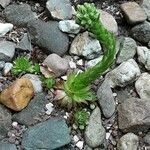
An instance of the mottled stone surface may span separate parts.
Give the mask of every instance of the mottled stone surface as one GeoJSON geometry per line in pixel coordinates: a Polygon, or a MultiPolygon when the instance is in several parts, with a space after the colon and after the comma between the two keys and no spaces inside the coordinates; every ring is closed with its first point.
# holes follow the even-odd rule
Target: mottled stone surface
{"type": "Polygon", "coordinates": [[[51,150],[59,148],[69,143],[70,141],[69,130],[66,123],[64,119],[50,119],[45,122],[41,123],[29,128],[23,135],[22,143],[22,147],[26,149],[24,150],[30,150],[34,148],[34,149],[39,150],[43,149],[51,150]]]}
{"type": "Polygon", "coordinates": [[[122,10],[125,17],[128,22],[128,23],[134,25],[132,24],[137,24],[145,21],[147,17],[143,9],[135,2],[128,2],[121,4],[121,10],[122,10]]]}
{"type": "Polygon", "coordinates": [[[7,21],[10,22],[15,25],[21,27],[26,27],[28,22],[32,20],[37,19],[37,17],[35,13],[33,12],[32,11],[30,5],[26,4],[22,4],[18,5],[16,4],[12,4],[5,8],[4,13],[5,16],[7,21]]]}
{"type": "Polygon", "coordinates": [[[146,99],[131,98],[126,100],[118,106],[118,119],[119,129],[120,129],[124,132],[134,132],[147,131],[150,127],[150,116],[149,118],[150,111],[150,107],[149,98],[148,100],[146,99]]]}
{"type": "Polygon", "coordinates": [[[39,20],[35,20],[28,23],[28,29],[31,36],[31,40],[40,47],[44,49],[41,49],[48,54],[55,53],[59,55],[62,55],[66,53],[68,49],[69,45],[69,40],[67,35],[59,30],[58,24],[60,24],[56,21],[52,21],[46,22],[39,20]]]}

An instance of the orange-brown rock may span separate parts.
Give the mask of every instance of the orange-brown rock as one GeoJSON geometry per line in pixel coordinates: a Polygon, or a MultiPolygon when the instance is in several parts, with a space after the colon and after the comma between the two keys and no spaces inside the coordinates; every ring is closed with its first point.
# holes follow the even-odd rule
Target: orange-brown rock
{"type": "Polygon", "coordinates": [[[15,111],[20,111],[26,107],[30,101],[34,94],[34,89],[32,84],[30,80],[25,78],[20,78],[22,79],[18,79],[11,84],[13,85],[11,85],[7,88],[1,92],[0,97],[0,102],[6,106],[6,107],[10,108],[15,111]]]}

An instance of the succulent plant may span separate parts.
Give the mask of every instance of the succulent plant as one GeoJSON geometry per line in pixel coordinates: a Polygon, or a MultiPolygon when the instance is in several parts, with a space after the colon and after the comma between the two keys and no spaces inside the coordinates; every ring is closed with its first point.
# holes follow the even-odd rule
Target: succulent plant
{"type": "Polygon", "coordinates": [[[100,14],[94,5],[95,4],[91,4],[85,3],[84,5],[80,5],[77,7],[76,22],[80,25],[85,28],[90,32],[94,34],[95,36],[106,50],[103,57],[101,61],[99,62],[93,67],[89,69],[84,72],[78,74],[74,73],[70,74],[67,79],[67,80],[64,84],[64,90],[66,94],[66,96],[63,92],[64,100],[62,97],[62,102],[67,106],[65,101],[68,101],[69,107],[71,107],[79,103],[85,103],[88,101],[92,101],[96,100],[96,98],[94,94],[90,91],[90,84],[97,78],[107,70],[111,65],[114,62],[115,58],[116,50],[115,52],[116,41],[115,37],[113,33],[111,33],[105,29],[100,20],[100,14]]]}
{"type": "Polygon", "coordinates": [[[55,83],[55,80],[53,78],[49,78],[41,77],[41,80],[45,88],[46,87],[48,89],[52,89],[50,88],[54,87],[55,83]]]}
{"type": "Polygon", "coordinates": [[[87,110],[83,109],[79,109],[81,110],[76,111],[74,115],[74,120],[75,124],[79,127],[79,129],[83,130],[87,124],[88,122],[89,116],[89,112],[88,114],[87,110]]]}
{"type": "Polygon", "coordinates": [[[21,73],[39,73],[40,72],[40,68],[39,64],[37,64],[33,65],[32,62],[31,62],[25,57],[19,57],[14,61],[14,65],[11,71],[12,74],[15,75],[19,75],[21,73]]]}

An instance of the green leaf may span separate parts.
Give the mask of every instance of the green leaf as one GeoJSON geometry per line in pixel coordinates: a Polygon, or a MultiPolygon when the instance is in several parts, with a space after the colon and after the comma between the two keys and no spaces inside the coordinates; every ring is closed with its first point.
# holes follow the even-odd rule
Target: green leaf
{"type": "Polygon", "coordinates": [[[53,78],[49,78],[41,77],[41,81],[42,81],[44,86],[48,89],[49,89],[53,88],[55,84],[55,80],[53,78]]]}

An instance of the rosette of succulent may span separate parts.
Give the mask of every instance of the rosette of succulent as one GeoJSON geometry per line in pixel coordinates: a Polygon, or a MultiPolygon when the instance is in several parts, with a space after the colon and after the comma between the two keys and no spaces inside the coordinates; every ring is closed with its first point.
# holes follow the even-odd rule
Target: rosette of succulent
{"type": "Polygon", "coordinates": [[[87,30],[95,35],[95,36],[106,50],[103,57],[101,61],[99,62],[93,67],[89,69],[84,72],[78,74],[76,73],[72,73],[67,77],[67,81],[64,83],[63,90],[56,90],[56,99],[60,101],[61,106],[65,107],[69,109],[70,109],[78,104],[87,103],[91,101],[95,101],[96,97],[93,92],[91,92],[90,86],[93,81],[95,80],[107,70],[111,65],[114,61],[116,56],[116,39],[113,33],[109,32],[103,25],[100,20],[100,14],[98,10],[96,8],[94,4],[85,3],[84,5],[78,5],[77,9],[76,18],[76,23],[83,27],[87,30]]]}

